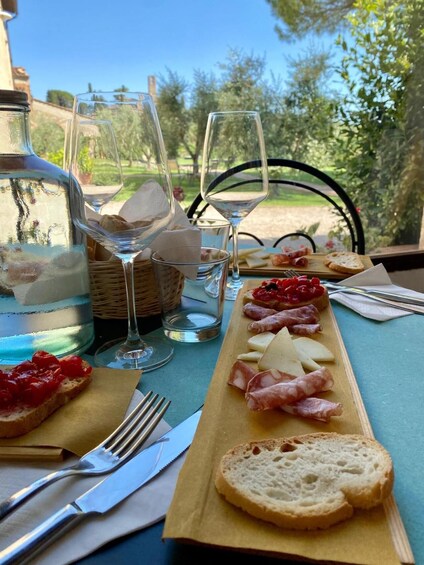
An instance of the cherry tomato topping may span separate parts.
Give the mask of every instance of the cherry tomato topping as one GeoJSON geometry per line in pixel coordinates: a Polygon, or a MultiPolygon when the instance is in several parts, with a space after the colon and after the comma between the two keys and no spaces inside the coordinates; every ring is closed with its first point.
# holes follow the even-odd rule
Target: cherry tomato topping
{"type": "Polygon", "coordinates": [[[90,374],[92,370],[91,366],[85,364],[81,358],[74,355],[70,355],[60,360],[60,366],[63,374],[69,377],[76,377],[90,374]]]}
{"type": "Polygon", "coordinates": [[[44,351],[37,351],[32,355],[32,360],[37,366],[42,368],[45,367],[49,367],[53,365],[59,365],[59,360],[53,355],[44,351]]]}
{"type": "Polygon", "coordinates": [[[91,366],[84,362],[80,357],[73,355],[66,357],[60,361],[53,355],[43,351],[37,351],[33,356],[31,361],[28,360],[20,363],[10,370],[0,370],[0,410],[12,410],[18,405],[35,407],[41,404],[53,394],[59,387],[62,381],[66,378],[79,377],[89,375],[92,370],[91,366]]]}
{"type": "Polygon", "coordinates": [[[325,293],[325,288],[322,286],[318,277],[313,277],[309,280],[307,275],[300,275],[296,277],[281,279],[272,279],[262,282],[260,286],[252,291],[253,297],[258,300],[265,302],[272,301],[285,302],[289,304],[294,305],[311,300],[320,296],[325,293]]]}

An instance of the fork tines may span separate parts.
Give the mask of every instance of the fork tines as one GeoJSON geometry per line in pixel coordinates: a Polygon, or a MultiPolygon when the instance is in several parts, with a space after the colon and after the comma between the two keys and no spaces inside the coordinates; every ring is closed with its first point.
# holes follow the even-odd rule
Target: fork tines
{"type": "Polygon", "coordinates": [[[120,458],[127,457],[131,454],[143,443],[147,440],[170,405],[170,401],[167,401],[165,397],[159,397],[159,395],[149,391],[140,402],[122,423],[103,443],[104,450],[112,452],[116,456],[120,458]]]}
{"type": "Polygon", "coordinates": [[[299,276],[299,273],[296,271],[292,269],[288,269],[284,271],[284,276],[288,278],[295,277],[299,276]]]}

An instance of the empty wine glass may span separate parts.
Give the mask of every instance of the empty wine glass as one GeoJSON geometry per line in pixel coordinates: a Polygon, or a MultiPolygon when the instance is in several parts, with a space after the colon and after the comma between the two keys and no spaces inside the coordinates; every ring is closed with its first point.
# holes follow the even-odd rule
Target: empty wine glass
{"type": "Polygon", "coordinates": [[[254,111],[231,111],[209,113],[204,143],[201,173],[201,196],[230,222],[232,231],[233,256],[232,261],[232,275],[228,282],[225,297],[230,300],[235,300],[242,285],[239,273],[238,254],[238,228],[240,223],[268,194],[268,171],[263,132],[259,113],[254,111]],[[249,170],[243,171],[238,170],[238,164],[251,163],[249,170]]]}
{"type": "Polygon", "coordinates": [[[120,260],[124,270],[128,309],[128,337],[105,343],[95,354],[95,365],[126,369],[142,369],[146,372],[161,366],[171,359],[173,352],[171,342],[164,337],[148,337],[141,339],[137,323],[134,287],[134,261],[137,255],[151,243],[157,235],[168,227],[174,216],[175,209],[170,176],[167,166],[167,159],[155,106],[149,94],[124,92],[84,93],[75,97],[73,117],[70,138],[67,142],[69,154],[70,183],[74,193],[71,202],[74,225],[120,260]]]}

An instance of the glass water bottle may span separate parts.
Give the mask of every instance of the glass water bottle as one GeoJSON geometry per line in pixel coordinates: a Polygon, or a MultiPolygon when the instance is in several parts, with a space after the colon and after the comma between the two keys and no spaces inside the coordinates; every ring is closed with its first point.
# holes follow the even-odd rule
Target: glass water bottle
{"type": "Polygon", "coordinates": [[[35,155],[31,145],[29,127],[29,107],[27,95],[21,91],[0,90],[0,364],[15,363],[30,358],[35,350],[44,350],[59,356],[72,353],[81,354],[94,340],[94,332],[90,294],[87,257],[84,236],[74,228],[70,214],[68,177],[65,172],[35,155]]]}

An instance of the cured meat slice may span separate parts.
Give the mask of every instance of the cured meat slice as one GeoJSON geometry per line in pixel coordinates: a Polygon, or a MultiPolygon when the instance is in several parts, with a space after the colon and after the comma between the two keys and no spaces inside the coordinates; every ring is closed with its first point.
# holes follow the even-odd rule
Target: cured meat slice
{"type": "Polygon", "coordinates": [[[260,320],[264,318],[273,314],[277,313],[276,309],[263,307],[250,302],[243,306],[243,313],[248,317],[254,320],[260,320]]]}
{"type": "Polygon", "coordinates": [[[294,334],[299,335],[312,335],[322,331],[322,326],[318,323],[314,324],[295,324],[291,326],[288,327],[289,331],[294,334]]]}
{"type": "Polygon", "coordinates": [[[312,253],[312,250],[308,247],[302,245],[296,250],[291,249],[293,248],[287,247],[283,247],[282,250],[288,257],[290,261],[297,258],[306,256],[307,255],[312,253]]]}
{"type": "Polygon", "coordinates": [[[291,404],[317,393],[331,389],[334,382],[330,371],[323,366],[322,368],[294,379],[289,382],[281,382],[253,392],[246,391],[246,398],[248,407],[253,410],[267,410],[281,407],[282,405],[291,404]]]}
{"type": "Polygon", "coordinates": [[[288,327],[297,324],[311,324],[316,323],[320,320],[320,315],[318,309],[314,305],[310,304],[296,308],[292,308],[287,310],[283,310],[267,317],[250,323],[248,329],[257,333],[261,333],[267,331],[276,332],[284,327],[288,327]]]}
{"type": "Polygon", "coordinates": [[[252,392],[258,390],[283,382],[287,382],[291,381],[297,377],[283,372],[276,369],[269,369],[256,373],[249,381],[247,387],[247,392],[252,392]]]}
{"type": "Polygon", "coordinates": [[[293,415],[305,417],[325,422],[328,422],[332,416],[338,416],[342,414],[343,410],[341,403],[335,403],[324,399],[313,397],[308,397],[299,401],[294,404],[281,406],[282,410],[293,415]]]}
{"type": "Polygon", "coordinates": [[[290,263],[292,266],[303,267],[307,266],[308,264],[308,260],[306,256],[300,256],[302,257],[298,257],[290,259],[290,263]]]}
{"type": "Polygon", "coordinates": [[[283,266],[290,265],[290,260],[287,254],[279,253],[277,254],[273,254],[271,257],[271,262],[273,266],[283,266]]]}
{"type": "Polygon", "coordinates": [[[246,391],[249,381],[254,377],[257,372],[253,367],[246,363],[238,359],[232,366],[228,380],[228,384],[229,384],[244,391],[246,391]]]}

